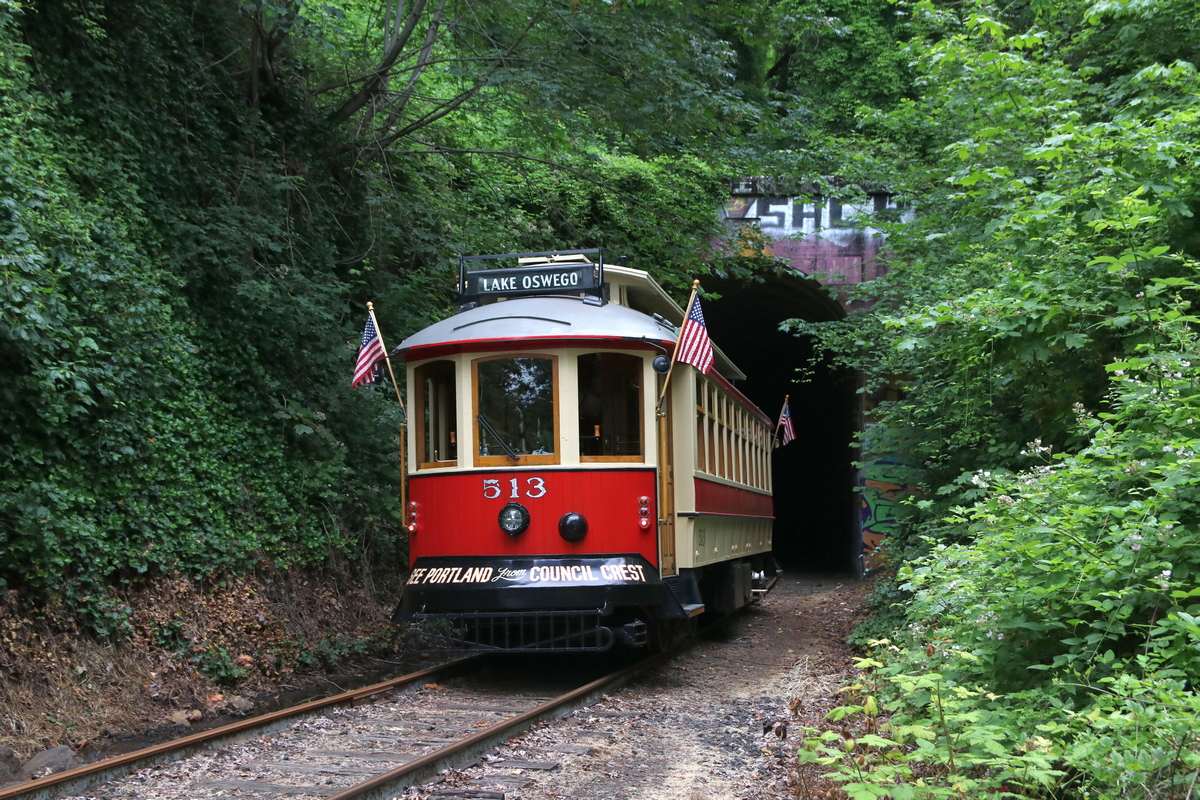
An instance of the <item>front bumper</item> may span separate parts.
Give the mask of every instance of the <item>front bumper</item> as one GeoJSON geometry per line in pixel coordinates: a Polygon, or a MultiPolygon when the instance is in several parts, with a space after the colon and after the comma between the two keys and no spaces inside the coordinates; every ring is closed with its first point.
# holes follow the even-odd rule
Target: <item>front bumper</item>
{"type": "Polygon", "coordinates": [[[617,641],[636,646],[646,643],[646,625],[638,616],[674,617],[684,613],[654,567],[638,554],[598,556],[490,557],[430,557],[417,559],[392,620],[411,622],[414,647],[423,651],[605,651],[617,641]]]}

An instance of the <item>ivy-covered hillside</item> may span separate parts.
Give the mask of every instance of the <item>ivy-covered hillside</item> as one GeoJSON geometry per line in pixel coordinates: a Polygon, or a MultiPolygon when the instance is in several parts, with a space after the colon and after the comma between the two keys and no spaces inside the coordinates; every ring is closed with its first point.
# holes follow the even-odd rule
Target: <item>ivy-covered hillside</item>
{"type": "Polygon", "coordinates": [[[756,114],[729,87],[726,47],[677,6],[621,10],[602,4],[433,7],[374,3],[148,2],[23,3],[0,1],[0,182],[0,451],[0,585],[35,595],[55,592],[92,619],[104,620],[111,587],[174,572],[197,577],[317,562],[338,551],[391,567],[403,563],[396,493],[398,409],[390,391],[350,390],[349,377],[368,299],[374,300],[386,341],[394,341],[448,313],[457,253],[599,246],[653,265],[667,278],[705,256],[723,186],[720,173],[690,145],[756,114]],[[664,65],[662,54],[686,44],[687,56],[664,65]],[[633,30],[647,43],[640,56],[627,48],[633,30]]]}

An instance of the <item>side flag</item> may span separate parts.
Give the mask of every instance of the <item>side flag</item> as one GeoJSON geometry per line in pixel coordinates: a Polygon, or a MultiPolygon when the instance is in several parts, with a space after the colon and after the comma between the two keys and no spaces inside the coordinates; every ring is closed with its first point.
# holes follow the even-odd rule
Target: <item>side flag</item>
{"type": "Polygon", "coordinates": [[[382,341],[374,323],[373,314],[369,314],[353,373],[352,388],[375,381],[376,367],[379,361],[384,359],[386,355],[382,341]]]}
{"type": "Polygon", "coordinates": [[[676,360],[693,366],[703,373],[707,373],[712,367],[714,358],[712,347],[698,296],[693,292],[692,301],[678,341],[676,360]]]}
{"type": "Polygon", "coordinates": [[[785,398],[785,401],[777,428],[782,432],[782,440],[780,446],[784,446],[792,441],[796,438],[793,422],[790,412],[789,398],[785,398]]]}

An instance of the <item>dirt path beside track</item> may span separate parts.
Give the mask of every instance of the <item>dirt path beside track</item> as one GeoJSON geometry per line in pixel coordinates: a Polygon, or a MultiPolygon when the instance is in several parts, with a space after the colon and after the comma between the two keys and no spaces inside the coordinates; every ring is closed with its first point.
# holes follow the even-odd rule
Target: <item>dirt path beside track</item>
{"type": "Polygon", "coordinates": [[[776,587],[759,603],[728,624],[720,634],[696,642],[687,653],[634,685],[567,719],[545,724],[469,769],[445,774],[440,782],[410,791],[410,797],[477,797],[490,790],[510,800],[722,800],[796,797],[792,774],[799,729],[816,725],[833,705],[832,693],[854,673],[854,654],[844,640],[862,616],[862,598],[867,586],[851,578],[783,573],[776,587]],[[555,770],[530,772],[527,785],[488,785],[488,761],[543,760],[552,752],[562,766],[555,770]]]}

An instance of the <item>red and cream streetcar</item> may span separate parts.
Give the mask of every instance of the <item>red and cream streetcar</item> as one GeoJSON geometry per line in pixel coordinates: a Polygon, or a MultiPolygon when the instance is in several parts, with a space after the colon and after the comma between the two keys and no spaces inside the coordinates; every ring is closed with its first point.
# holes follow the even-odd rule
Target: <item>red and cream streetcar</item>
{"type": "Polygon", "coordinates": [[[572,651],[609,649],[614,643],[663,646],[703,613],[728,613],[744,605],[772,578],[771,421],[732,385],[743,376],[717,348],[708,374],[680,362],[669,370],[684,312],[645,271],[605,263],[599,250],[463,257],[460,268],[461,311],[411,336],[392,352],[406,361],[411,431],[407,448],[411,572],[393,619],[410,622],[417,647],[428,650],[572,651]]]}

